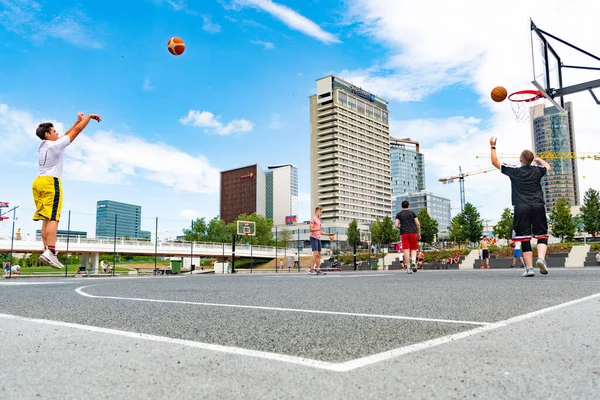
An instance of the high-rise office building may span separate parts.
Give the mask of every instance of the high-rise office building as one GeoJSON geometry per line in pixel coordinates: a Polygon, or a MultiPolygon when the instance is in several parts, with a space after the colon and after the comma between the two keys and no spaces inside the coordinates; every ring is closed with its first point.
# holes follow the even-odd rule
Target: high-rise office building
{"type": "Polygon", "coordinates": [[[413,193],[425,190],[425,175],[424,156],[420,151],[420,146],[418,142],[411,141],[410,138],[406,139],[402,139],[390,138],[391,168],[392,190],[392,201],[394,202],[397,198],[405,193],[413,193]]]}
{"type": "MultiPolygon", "coordinates": [[[[566,112],[559,112],[554,106],[546,108],[542,105],[535,106],[533,111],[532,122],[533,150],[535,154],[542,152],[575,153],[576,149],[573,116],[573,107],[571,102],[566,102],[564,107],[566,112]]],[[[579,205],[579,189],[577,166],[577,158],[558,158],[545,160],[551,165],[551,171],[542,181],[542,187],[546,203],[547,212],[551,212],[560,198],[565,198],[570,206],[579,205]]]]}
{"type": "Polygon", "coordinates": [[[239,215],[255,213],[262,216],[266,215],[266,179],[264,171],[257,164],[221,172],[220,205],[220,217],[226,224],[236,221],[239,215]]]}
{"type": "Polygon", "coordinates": [[[317,80],[317,92],[310,99],[311,215],[317,205],[323,208],[322,222],[341,222],[346,223],[354,219],[360,224],[370,225],[375,219],[390,216],[392,212],[391,193],[389,117],[386,101],[365,90],[331,75],[317,80]]]}
{"type": "Polygon", "coordinates": [[[113,237],[115,234],[115,215],[116,217],[116,237],[122,238],[126,237],[132,239],[149,239],[151,236],[151,232],[141,230],[141,206],[107,200],[102,200],[97,202],[96,219],[96,237],[113,237]]]}
{"type": "Polygon", "coordinates": [[[397,197],[394,203],[394,217],[398,212],[402,210],[401,203],[405,200],[409,200],[409,208],[416,213],[425,208],[427,209],[429,216],[438,222],[438,232],[446,232],[450,230],[451,222],[451,200],[427,191],[422,191],[414,193],[406,193],[397,197]]]}
{"type": "Polygon", "coordinates": [[[298,209],[298,168],[292,164],[270,165],[265,173],[266,177],[266,218],[272,219],[275,225],[281,225],[286,223],[286,217],[297,217],[298,209]]]}

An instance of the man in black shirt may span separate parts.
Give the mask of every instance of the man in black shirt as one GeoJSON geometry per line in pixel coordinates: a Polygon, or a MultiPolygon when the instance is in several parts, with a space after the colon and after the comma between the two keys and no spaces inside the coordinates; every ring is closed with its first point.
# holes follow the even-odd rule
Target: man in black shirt
{"type": "Polygon", "coordinates": [[[527,277],[534,276],[532,248],[530,243],[532,236],[537,239],[537,250],[538,256],[536,264],[542,274],[548,274],[545,258],[548,240],[548,230],[544,197],[541,185],[541,180],[550,170],[550,165],[545,161],[534,156],[530,150],[524,150],[520,157],[521,167],[513,167],[506,164],[501,164],[496,153],[496,138],[490,138],[492,164],[511,179],[511,198],[514,208],[513,231],[512,241],[522,243],[522,251],[526,269],[522,276],[527,277]],[[531,164],[536,161],[536,165],[531,164]]]}
{"type": "Polygon", "coordinates": [[[416,257],[416,253],[418,249],[418,240],[420,240],[420,223],[415,213],[411,210],[409,210],[409,202],[405,199],[402,203],[402,210],[396,215],[395,227],[400,229],[400,233],[402,242],[402,246],[404,254],[404,261],[407,268],[407,273],[417,272],[416,257]]]}

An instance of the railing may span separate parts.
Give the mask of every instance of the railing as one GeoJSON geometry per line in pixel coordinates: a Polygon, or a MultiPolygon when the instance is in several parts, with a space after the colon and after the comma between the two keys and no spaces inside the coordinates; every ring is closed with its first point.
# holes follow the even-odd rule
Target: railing
{"type": "MultiPolygon", "coordinates": [[[[188,255],[193,251],[194,255],[204,252],[218,255],[224,253],[229,256],[232,251],[232,243],[200,242],[193,242],[193,250],[191,241],[159,242],[157,246],[153,241],[143,240],[135,240],[116,238],[117,252],[122,254],[144,252],[156,252],[162,254],[188,255]]],[[[116,241],[112,238],[94,238],[72,237],[69,240],[70,251],[79,253],[92,252],[112,252],[116,241]]],[[[251,251],[255,256],[281,256],[285,253],[291,257],[297,248],[277,248],[269,246],[236,244],[236,254],[245,256],[249,256],[251,251]]],[[[43,249],[41,240],[30,241],[14,240],[11,244],[11,237],[0,236],[0,252],[8,252],[12,247],[14,252],[32,251],[38,249],[43,249]]],[[[64,249],[67,242],[67,238],[57,238],[57,248],[64,249]]],[[[300,255],[312,255],[311,249],[303,249],[300,255]]]]}

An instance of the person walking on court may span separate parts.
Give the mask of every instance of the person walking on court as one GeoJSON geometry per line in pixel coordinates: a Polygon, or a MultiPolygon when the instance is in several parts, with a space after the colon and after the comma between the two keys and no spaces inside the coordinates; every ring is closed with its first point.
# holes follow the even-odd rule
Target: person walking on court
{"type": "Polygon", "coordinates": [[[490,269],[489,260],[490,257],[489,252],[488,246],[490,242],[488,236],[484,235],[482,240],[479,243],[479,248],[481,251],[481,264],[480,268],[483,269],[485,268],[490,269]]]}
{"type": "Polygon", "coordinates": [[[540,273],[544,275],[549,274],[545,259],[548,241],[548,230],[544,197],[541,185],[542,178],[551,171],[551,167],[547,162],[536,156],[529,150],[523,150],[520,156],[521,167],[510,166],[499,162],[496,151],[496,138],[490,137],[491,153],[491,163],[505,175],[509,177],[511,182],[511,198],[514,208],[513,231],[513,242],[521,242],[522,251],[526,269],[522,276],[527,277],[535,276],[533,265],[533,254],[531,244],[532,237],[537,239],[537,256],[536,265],[539,269],[540,273]]]}
{"type": "Polygon", "coordinates": [[[418,240],[420,240],[421,236],[420,224],[416,214],[411,210],[409,208],[409,202],[405,199],[402,203],[402,209],[396,216],[395,227],[400,230],[403,251],[404,253],[404,262],[407,267],[407,273],[417,272],[416,255],[418,248],[418,240]]]}
{"type": "Polygon", "coordinates": [[[511,268],[515,268],[516,266],[517,259],[520,259],[521,263],[521,268],[525,268],[525,262],[521,254],[521,242],[519,242],[511,241],[511,247],[513,247],[513,259],[512,263],[511,268]]]}
{"type": "MultiPolygon", "coordinates": [[[[315,215],[310,221],[310,243],[313,254],[310,267],[309,273],[314,274],[320,274],[321,272],[320,266],[321,258],[320,260],[322,247],[321,244],[322,224],[320,218],[322,214],[322,207],[315,207],[315,215]],[[317,268],[315,273],[315,263],[317,268]]],[[[335,234],[330,233],[329,235],[332,241],[335,234]]]]}
{"type": "Polygon", "coordinates": [[[38,175],[31,186],[36,210],[33,216],[34,221],[43,221],[41,232],[44,250],[40,257],[42,261],[54,268],[65,268],[58,259],[56,249],[56,238],[63,200],[62,186],[60,179],[62,174],[64,159],[64,151],[77,137],[92,119],[101,122],[100,116],[93,114],[85,115],[79,111],[76,123],[60,138],[52,123],[46,122],[39,125],[36,131],[36,136],[43,141],[38,148],[38,175]]]}

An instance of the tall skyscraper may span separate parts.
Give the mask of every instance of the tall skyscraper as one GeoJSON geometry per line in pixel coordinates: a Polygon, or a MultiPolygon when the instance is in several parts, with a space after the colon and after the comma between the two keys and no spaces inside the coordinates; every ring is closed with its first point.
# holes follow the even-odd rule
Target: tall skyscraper
{"type": "Polygon", "coordinates": [[[346,223],[354,219],[360,224],[371,224],[378,218],[383,218],[392,214],[391,193],[389,117],[386,101],[365,90],[331,75],[317,80],[317,93],[310,98],[311,209],[311,214],[317,205],[323,208],[322,220],[327,223],[332,222],[346,223]]]}
{"type": "Polygon", "coordinates": [[[255,213],[259,215],[265,216],[266,210],[266,179],[264,171],[257,164],[221,172],[220,205],[220,219],[226,223],[230,223],[236,221],[239,215],[255,213]]]}
{"type": "Polygon", "coordinates": [[[402,201],[407,200],[409,201],[409,208],[416,213],[425,208],[427,209],[429,216],[438,222],[438,228],[439,232],[446,232],[450,230],[451,220],[451,200],[427,191],[421,191],[414,193],[406,193],[397,197],[394,203],[394,216],[402,209],[401,205],[402,201]]]}
{"type": "MultiPolygon", "coordinates": [[[[576,149],[573,118],[573,108],[571,102],[566,102],[564,107],[566,112],[560,112],[554,107],[535,106],[533,111],[532,124],[533,147],[535,155],[541,152],[575,153],[576,149]]],[[[566,198],[570,206],[579,205],[579,188],[576,158],[558,158],[545,160],[551,165],[551,172],[541,181],[548,213],[552,211],[560,198],[566,198]]]]}
{"type": "Polygon", "coordinates": [[[275,225],[283,225],[286,221],[286,217],[291,216],[297,216],[298,210],[298,168],[292,164],[271,165],[266,172],[266,218],[271,218],[275,225]]]}
{"type": "Polygon", "coordinates": [[[141,230],[141,206],[107,200],[102,200],[97,202],[96,219],[96,237],[113,237],[115,234],[115,216],[117,217],[116,222],[116,237],[122,238],[127,237],[133,239],[149,239],[151,236],[151,232],[141,230]]]}
{"type": "Polygon", "coordinates": [[[424,156],[420,151],[420,146],[418,142],[411,141],[410,138],[406,139],[402,139],[390,138],[391,168],[392,190],[392,199],[394,202],[397,198],[405,193],[413,193],[425,190],[425,177],[424,156]]]}

